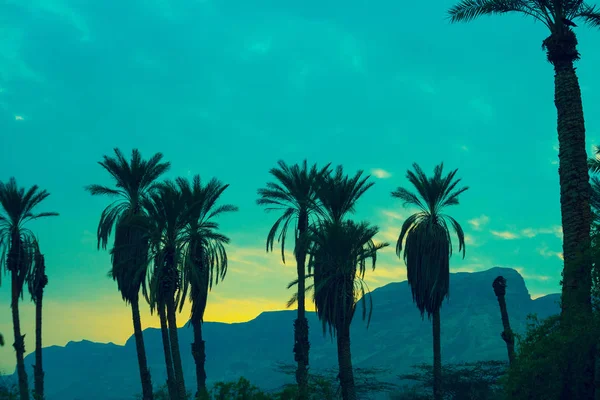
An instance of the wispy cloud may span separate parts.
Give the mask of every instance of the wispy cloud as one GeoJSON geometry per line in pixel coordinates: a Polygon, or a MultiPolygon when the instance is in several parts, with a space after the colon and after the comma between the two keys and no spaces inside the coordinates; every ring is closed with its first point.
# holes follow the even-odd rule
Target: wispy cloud
{"type": "Polygon", "coordinates": [[[554,226],[549,228],[542,228],[538,229],[532,228],[527,228],[520,231],[521,235],[525,237],[532,238],[538,235],[543,234],[552,234],[561,239],[563,234],[561,226],[554,226]]]}
{"type": "Polygon", "coordinates": [[[373,169],[371,169],[371,174],[377,178],[382,179],[386,179],[391,177],[392,175],[391,173],[383,169],[377,168],[373,169]]]}
{"type": "Polygon", "coordinates": [[[483,226],[487,225],[490,221],[489,217],[485,215],[481,215],[480,217],[474,218],[470,220],[468,220],[468,222],[472,227],[475,230],[481,230],[483,226]]]}
{"type": "Polygon", "coordinates": [[[564,257],[562,252],[551,251],[547,246],[543,245],[543,246],[537,249],[539,254],[544,257],[547,258],[556,257],[564,261],[564,257]]]}
{"type": "Polygon", "coordinates": [[[497,231],[491,230],[490,232],[496,237],[506,240],[513,240],[519,238],[519,235],[509,231],[497,231]]]}
{"type": "Polygon", "coordinates": [[[469,150],[469,149],[466,145],[462,145],[461,147],[460,145],[460,149],[466,152],[470,151],[469,150]]]}

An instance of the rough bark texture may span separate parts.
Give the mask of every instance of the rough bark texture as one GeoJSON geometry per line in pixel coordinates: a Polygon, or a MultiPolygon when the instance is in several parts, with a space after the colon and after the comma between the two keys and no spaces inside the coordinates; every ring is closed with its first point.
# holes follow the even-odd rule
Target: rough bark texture
{"type": "Polygon", "coordinates": [[[339,368],[339,376],[343,400],[355,400],[357,399],[356,395],[352,364],[350,344],[350,329],[349,323],[344,326],[340,326],[336,333],[337,335],[338,360],[339,368]]]}
{"type": "MultiPolygon", "coordinates": [[[[578,319],[578,315],[591,317],[591,261],[589,257],[591,220],[589,175],[588,174],[584,118],[580,87],[573,63],[579,58],[576,36],[570,28],[559,24],[544,42],[549,61],[553,64],[555,72],[555,104],[557,111],[557,127],[559,146],[559,165],[560,199],[563,233],[563,247],[564,263],[562,289],[562,315],[564,323],[569,324],[578,319]]],[[[594,369],[593,354],[590,349],[572,348],[566,353],[574,355],[578,353],[577,359],[586,361],[573,363],[565,362],[567,373],[565,377],[563,395],[573,399],[592,399],[594,395],[594,369]]]]}
{"type": "MultiPolygon", "coordinates": [[[[309,350],[310,344],[308,338],[308,331],[309,329],[305,309],[306,251],[298,248],[298,240],[296,240],[296,254],[298,285],[298,303],[297,318],[294,322],[294,358],[297,363],[296,378],[299,391],[298,400],[306,400],[308,397],[308,376],[309,350]]],[[[305,234],[308,228],[308,215],[306,211],[301,211],[298,220],[298,234],[300,238],[305,234]]]]}
{"type": "Polygon", "coordinates": [[[206,386],[206,378],[205,363],[206,359],[205,348],[205,342],[202,335],[202,321],[192,321],[194,338],[194,341],[191,346],[196,369],[197,386],[196,399],[208,399],[208,394],[206,386]]]}
{"type": "Polygon", "coordinates": [[[18,382],[19,386],[20,400],[29,400],[29,394],[28,379],[24,363],[24,356],[25,350],[24,337],[26,336],[21,334],[20,319],[19,314],[18,303],[19,299],[18,295],[19,291],[18,284],[17,272],[13,271],[11,274],[12,292],[11,306],[13,326],[13,331],[15,340],[13,346],[16,352],[18,382]]]}
{"type": "Polygon", "coordinates": [[[24,341],[24,335],[21,334],[20,320],[18,304],[20,295],[22,291],[25,278],[25,272],[22,267],[23,259],[22,260],[23,246],[19,232],[16,229],[11,234],[11,242],[7,260],[7,267],[11,274],[11,307],[13,326],[14,341],[13,346],[16,352],[17,369],[20,400],[29,400],[29,392],[28,379],[25,368],[24,361],[25,346],[24,341]]]}
{"type": "Polygon", "coordinates": [[[42,359],[42,327],[43,289],[41,289],[35,304],[36,309],[35,330],[36,334],[35,355],[35,363],[33,367],[34,371],[34,400],[44,400],[44,375],[42,359]]]}
{"type": "Polygon", "coordinates": [[[183,373],[181,357],[180,353],[176,319],[176,308],[173,297],[170,297],[167,301],[167,315],[171,348],[171,352],[172,354],[175,378],[177,386],[177,392],[179,400],[185,400],[187,396],[183,373]]]}
{"type": "Polygon", "coordinates": [[[514,335],[510,326],[505,298],[506,288],[506,280],[501,275],[494,280],[493,287],[498,301],[500,309],[503,328],[501,335],[502,338],[506,343],[509,361],[509,365],[513,365],[515,359],[514,342],[514,335]]]}
{"type": "Polygon", "coordinates": [[[160,322],[164,356],[165,356],[165,360],[167,375],[167,385],[170,399],[177,399],[177,389],[175,377],[173,367],[173,362],[171,352],[169,333],[168,329],[166,313],[164,304],[158,306],[158,311],[160,322]]]}
{"type": "Polygon", "coordinates": [[[139,298],[136,297],[131,300],[132,315],[134,330],[134,338],[135,338],[139,369],[142,386],[142,400],[153,400],[153,390],[150,372],[148,371],[147,361],[144,342],[141,325],[141,320],[139,308],[139,298]]]}
{"type": "MultiPolygon", "coordinates": [[[[563,232],[563,244],[564,264],[562,294],[562,315],[583,312],[591,314],[591,262],[587,255],[591,245],[590,232],[591,220],[589,176],[588,172],[583,109],[579,83],[572,60],[559,54],[552,59],[555,71],[555,103],[558,117],[559,163],[560,197],[563,232]]],[[[574,49],[577,41],[572,44],[574,49]]]]}
{"type": "Polygon", "coordinates": [[[441,352],[441,330],[440,313],[438,309],[433,314],[433,379],[433,386],[434,400],[442,400],[442,375],[441,352]]]}

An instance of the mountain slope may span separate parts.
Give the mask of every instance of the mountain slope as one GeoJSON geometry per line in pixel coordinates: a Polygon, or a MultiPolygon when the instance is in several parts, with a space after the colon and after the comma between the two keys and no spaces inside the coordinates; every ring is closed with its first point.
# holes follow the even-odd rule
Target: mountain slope
{"type": "MultiPolygon", "coordinates": [[[[496,276],[503,275],[508,281],[506,298],[512,327],[516,332],[523,332],[527,315],[531,312],[544,317],[560,312],[557,303],[560,295],[549,295],[535,300],[531,299],[522,277],[515,270],[504,268],[493,268],[484,272],[451,274],[451,291],[449,301],[445,302],[441,311],[442,325],[442,353],[443,363],[491,359],[507,359],[506,348],[500,336],[502,327],[498,305],[491,284],[496,276]]],[[[294,379],[274,371],[277,363],[293,364],[293,323],[295,311],[262,312],[256,319],[243,323],[228,324],[207,322],[204,326],[207,354],[206,366],[209,384],[221,380],[231,380],[244,376],[265,389],[275,388],[294,379]]],[[[132,336],[123,346],[85,341],[68,343],[65,347],[53,346],[44,349],[47,400],[131,400],[140,390],[134,340],[132,336]]],[[[373,291],[374,312],[368,330],[358,312],[352,326],[352,347],[354,367],[374,366],[391,369],[391,378],[414,364],[430,361],[432,356],[431,324],[426,317],[423,321],[413,302],[409,287],[405,282],[392,283],[373,291]]],[[[337,364],[336,345],[328,336],[323,336],[321,325],[314,313],[308,313],[311,346],[310,367],[315,370],[333,367],[337,364]]],[[[158,386],[166,380],[160,333],[159,329],[145,329],[144,335],[153,382],[158,386]]],[[[193,390],[195,380],[193,360],[191,354],[192,329],[184,327],[179,330],[183,365],[189,389],[193,390]]],[[[26,357],[28,372],[34,360],[34,353],[26,357]]]]}

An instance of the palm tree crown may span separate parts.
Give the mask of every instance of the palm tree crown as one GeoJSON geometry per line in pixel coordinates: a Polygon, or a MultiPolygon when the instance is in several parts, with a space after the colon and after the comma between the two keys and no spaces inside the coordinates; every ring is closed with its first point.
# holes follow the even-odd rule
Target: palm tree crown
{"type": "Polygon", "coordinates": [[[418,195],[402,187],[392,192],[392,196],[403,201],[405,206],[409,205],[418,207],[419,211],[406,219],[402,226],[396,246],[396,253],[400,258],[405,238],[404,251],[404,258],[407,268],[407,278],[411,287],[413,298],[422,315],[426,312],[430,316],[440,307],[444,297],[447,297],[449,290],[449,258],[452,254],[452,244],[448,227],[450,223],[458,238],[459,249],[465,257],[465,244],[464,233],[458,222],[450,216],[443,213],[445,207],[458,204],[458,196],[469,188],[468,187],[456,188],[462,179],[454,179],[458,170],[454,170],[443,177],[443,163],[435,167],[433,176],[429,179],[415,162],[413,166],[415,171],[407,171],[407,178],[417,191],[418,195]]]}
{"type": "MultiPolygon", "coordinates": [[[[32,231],[24,226],[29,222],[41,218],[60,215],[55,212],[47,212],[37,213],[33,211],[51,194],[45,190],[40,190],[38,186],[34,185],[27,190],[18,187],[15,178],[10,178],[8,182],[0,182],[0,228],[0,249],[4,250],[0,259],[0,267],[7,272],[17,273],[19,296],[22,296],[22,291],[28,271],[28,267],[34,261],[30,258],[33,254],[32,250],[36,240],[32,231]]],[[[2,275],[0,273],[0,284],[2,275]]]]}
{"type": "Polygon", "coordinates": [[[102,195],[116,197],[115,201],[108,205],[102,212],[97,230],[98,248],[106,249],[113,228],[115,228],[114,248],[111,252],[113,259],[110,275],[117,283],[123,298],[127,303],[137,296],[146,274],[146,259],[148,252],[148,246],[146,234],[143,230],[143,212],[142,203],[156,188],[155,181],[171,167],[169,162],[161,162],[163,157],[161,153],[157,153],[148,160],[144,160],[137,149],[133,149],[130,162],[124,156],[120,150],[115,148],[115,157],[106,156],[98,163],[114,178],[116,189],[96,184],[87,186],[86,190],[93,195],[102,195]]]}
{"type": "Polygon", "coordinates": [[[207,303],[208,291],[212,289],[213,283],[217,284],[225,278],[227,270],[227,254],[224,246],[231,240],[226,236],[218,232],[219,224],[213,221],[218,216],[225,213],[238,211],[238,207],[230,204],[217,205],[222,194],[230,186],[213,177],[206,185],[203,185],[200,176],[196,174],[193,178],[191,185],[185,178],[178,178],[177,183],[185,199],[188,209],[182,234],[182,242],[184,246],[183,290],[181,307],[189,287],[192,305],[191,316],[191,321],[202,321],[207,303]]]}
{"type": "Polygon", "coordinates": [[[322,324],[324,334],[328,326],[330,334],[334,335],[337,329],[349,325],[354,315],[358,301],[362,298],[362,317],[370,322],[372,307],[371,298],[364,295],[369,292],[364,277],[369,259],[373,269],[375,269],[378,250],[389,245],[388,243],[374,244],[373,239],[379,229],[375,226],[371,226],[365,222],[356,223],[352,221],[324,221],[318,225],[312,228],[310,233],[312,245],[310,249],[311,262],[315,280],[314,289],[314,300],[318,317],[322,324]],[[367,301],[369,302],[367,317],[367,301]]]}

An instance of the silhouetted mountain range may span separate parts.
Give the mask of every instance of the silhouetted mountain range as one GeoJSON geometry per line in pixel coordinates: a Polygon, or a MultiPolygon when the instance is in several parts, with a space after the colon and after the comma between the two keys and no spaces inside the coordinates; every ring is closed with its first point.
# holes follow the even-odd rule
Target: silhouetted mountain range
{"type": "MultiPolygon", "coordinates": [[[[484,272],[451,274],[450,299],[444,303],[441,313],[442,323],[442,358],[444,363],[483,360],[507,360],[506,347],[500,336],[502,329],[499,308],[491,285],[496,276],[503,275],[508,281],[506,296],[512,328],[518,332],[524,332],[527,314],[536,313],[542,318],[559,312],[559,294],[553,294],[532,301],[521,275],[513,269],[495,267],[484,272]]],[[[293,364],[293,323],[295,311],[263,312],[252,321],[231,324],[208,322],[203,325],[207,351],[206,367],[209,384],[221,380],[234,380],[242,375],[264,389],[273,389],[294,379],[274,370],[277,363],[293,364]]],[[[46,374],[46,400],[131,400],[141,391],[134,340],[131,336],[124,346],[86,341],[68,343],[65,347],[53,346],[44,349],[44,367],[46,374]]],[[[406,281],[387,285],[372,291],[374,310],[368,331],[358,312],[352,324],[352,353],[355,368],[373,366],[391,369],[391,379],[414,364],[432,361],[432,325],[427,319],[423,320],[413,303],[409,287],[406,281]]],[[[309,314],[311,352],[310,365],[313,371],[337,366],[336,344],[327,336],[323,336],[322,327],[314,312],[309,314]]],[[[160,330],[151,328],[144,331],[144,335],[153,382],[158,387],[166,380],[160,330]]],[[[194,364],[191,354],[192,328],[180,328],[180,339],[186,382],[189,389],[194,391],[195,379],[194,364]]],[[[33,353],[26,357],[27,372],[32,371],[33,353]]]]}

